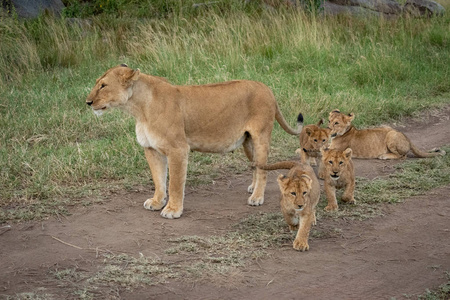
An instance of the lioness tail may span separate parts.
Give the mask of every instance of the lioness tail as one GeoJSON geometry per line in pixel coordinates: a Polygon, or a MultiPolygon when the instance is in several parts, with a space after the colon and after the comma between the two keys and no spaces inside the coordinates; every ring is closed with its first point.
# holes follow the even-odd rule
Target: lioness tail
{"type": "Polygon", "coordinates": [[[411,142],[410,144],[411,150],[416,157],[423,158],[440,156],[444,156],[446,153],[446,152],[438,148],[436,148],[429,151],[433,151],[431,152],[426,152],[419,149],[414,145],[411,142]]]}
{"type": "Polygon", "coordinates": [[[303,117],[301,113],[298,115],[297,120],[297,130],[294,129],[289,126],[282,114],[278,105],[277,103],[276,106],[276,111],[275,118],[282,128],[288,133],[292,135],[299,135],[302,129],[303,125],[303,117]]]}

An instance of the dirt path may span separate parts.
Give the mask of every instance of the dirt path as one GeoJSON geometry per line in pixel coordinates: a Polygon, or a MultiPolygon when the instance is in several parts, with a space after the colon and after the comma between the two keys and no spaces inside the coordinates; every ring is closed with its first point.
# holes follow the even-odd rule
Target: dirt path
{"type": "MultiPolygon", "coordinates": [[[[97,294],[96,298],[150,299],[289,299],[309,298],[314,299],[378,299],[403,298],[407,295],[422,294],[427,288],[433,289],[446,281],[445,272],[450,270],[450,185],[432,191],[430,195],[411,198],[400,204],[384,207],[384,216],[364,221],[326,220],[325,224],[318,219],[318,226],[331,226],[341,233],[338,237],[314,239],[310,241],[311,251],[304,253],[295,252],[289,245],[271,251],[269,257],[254,262],[237,274],[226,275],[220,282],[191,282],[169,279],[168,283],[140,288],[131,291],[118,288],[114,295],[97,294]]],[[[74,268],[81,272],[93,272],[102,267],[101,253],[126,253],[137,258],[141,253],[145,256],[166,259],[165,249],[170,246],[166,239],[187,235],[219,235],[228,231],[231,225],[251,214],[259,212],[275,212],[279,210],[278,197],[279,193],[275,178],[276,174],[270,173],[265,205],[257,208],[246,206],[246,189],[250,179],[249,174],[230,176],[229,180],[221,180],[211,185],[187,189],[184,215],[179,220],[167,220],[142,208],[142,203],[152,192],[146,187],[131,193],[114,195],[103,204],[77,208],[71,216],[24,224],[13,224],[11,229],[0,229],[0,298],[25,292],[57,295],[60,299],[76,297],[68,293],[78,284],[69,280],[63,285],[50,275],[53,271],[74,268]]],[[[429,148],[450,144],[450,107],[433,112],[420,119],[410,120],[400,128],[420,148],[429,148]]],[[[395,162],[371,160],[355,160],[356,175],[371,178],[392,173],[395,162]]]]}

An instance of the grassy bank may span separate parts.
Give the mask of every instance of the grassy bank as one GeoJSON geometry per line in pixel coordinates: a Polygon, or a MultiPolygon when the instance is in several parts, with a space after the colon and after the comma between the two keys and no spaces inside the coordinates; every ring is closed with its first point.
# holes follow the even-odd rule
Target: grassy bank
{"type": "MultiPolygon", "coordinates": [[[[256,9],[231,8],[184,14],[182,9],[167,12],[164,16],[152,17],[102,13],[79,22],[47,17],[26,21],[3,16],[0,23],[0,128],[0,207],[0,223],[10,220],[24,220],[44,217],[49,214],[62,213],[79,199],[101,199],[102,194],[140,184],[149,185],[151,178],[142,150],[135,140],[133,119],[119,111],[111,112],[101,118],[96,118],[83,102],[96,79],[108,68],[123,62],[146,73],[167,77],[174,84],[197,84],[236,79],[260,80],[273,89],[285,117],[293,123],[299,111],[305,115],[307,123],[314,122],[334,108],[357,113],[357,126],[378,124],[428,108],[448,104],[450,97],[450,16],[430,19],[403,18],[391,21],[380,19],[326,18],[289,11],[271,13],[256,9]]],[[[244,154],[238,152],[224,155],[191,154],[187,184],[207,183],[219,176],[218,169],[227,168],[232,173],[247,171],[244,154]]],[[[299,140],[286,134],[276,125],[272,140],[271,160],[291,157],[299,140]]]]}

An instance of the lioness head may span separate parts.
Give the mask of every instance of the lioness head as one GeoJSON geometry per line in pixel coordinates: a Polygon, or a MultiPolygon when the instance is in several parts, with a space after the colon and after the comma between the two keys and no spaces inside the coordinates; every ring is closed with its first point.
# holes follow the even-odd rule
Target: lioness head
{"type": "Polygon", "coordinates": [[[315,153],[319,153],[321,148],[325,145],[329,139],[331,130],[327,128],[321,128],[320,125],[324,122],[321,120],[315,125],[308,125],[303,128],[303,131],[300,136],[300,141],[303,151],[308,152],[315,153]]]}
{"type": "Polygon", "coordinates": [[[350,162],[352,154],[352,149],[348,148],[346,150],[342,151],[337,150],[333,149],[328,149],[326,148],[321,150],[322,156],[322,163],[325,168],[325,176],[329,176],[333,180],[338,180],[343,174],[343,172],[347,170],[347,166],[350,162]]]}
{"type": "Polygon", "coordinates": [[[279,175],[278,179],[277,179],[284,203],[288,203],[291,208],[298,212],[302,211],[308,204],[309,194],[311,190],[312,186],[312,179],[307,175],[302,175],[299,177],[296,176],[292,177],[288,177],[283,175],[279,175]]]}
{"type": "Polygon", "coordinates": [[[131,86],[139,77],[140,73],[139,69],[134,70],[123,64],[112,68],[107,71],[100,77],[96,81],[96,83],[86,100],[86,104],[92,107],[93,110],[96,115],[100,115],[109,108],[113,107],[117,107],[125,104],[132,94],[131,86]]]}
{"type": "Polygon", "coordinates": [[[342,113],[337,109],[330,112],[329,117],[329,126],[328,126],[331,130],[331,137],[333,137],[340,136],[344,134],[350,129],[352,120],[353,120],[355,116],[353,112],[347,115],[342,113]]]}

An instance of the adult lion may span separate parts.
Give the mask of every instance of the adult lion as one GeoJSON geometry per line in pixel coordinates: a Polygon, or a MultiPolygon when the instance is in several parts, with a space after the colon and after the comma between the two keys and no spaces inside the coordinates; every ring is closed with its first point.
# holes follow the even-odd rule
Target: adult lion
{"type": "Polygon", "coordinates": [[[445,151],[438,149],[433,149],[430,153],[419,150],[404,134],[390,127],[382,127],[359,130],[354,127],[351,123],[355,116],[353,113],[347,115],[342,113],[337,109],[329,113],[329,127],[331,130],[331,149],[337,149],[342,151],[350,147],[353,152],[353,157],[360,158],[395,159],[404,158],[410,150],[417,157],[421,158],[439,156],[445,155],[445,151]]]}
{"type": "MultiPolygon", "coordinates": [[[[265,85],[259,82],[243,80],[196,86],[175,86],[161,78],[141,73],[139,69],[134,70],[123,64],[110,69],[99,78],[85,102],[93,108],[95,114],[100,115],[107,109],[117,107],[135,116],[137,141],[145,150],[145,155],[150,168],[155,186],[155,192],[153,198],[146,200],[143,207],[152,210],[162,210],[161,215],[166,218],[179,218],[183,211],[184,192],[188,160],[188,154],[190,150],[203,152],[220,153],[232,151],[242,145],[249,160],[257,164],[264,165],[268,157],[272,129],[275,119],[288,134],[299,135],[301,127],[295,130],[288,125],[281,113],[272,91],[265,85]],[[169,200],[166,206],[166,191],[167,169],[169,173],[169,200]]],[[[255,206],[263,204],[267,176],[266,171],[257,168],[254,172],[252,184],[248,188],[248,192],[253,194],[248,198],[248,204],[255,206]]]]}

